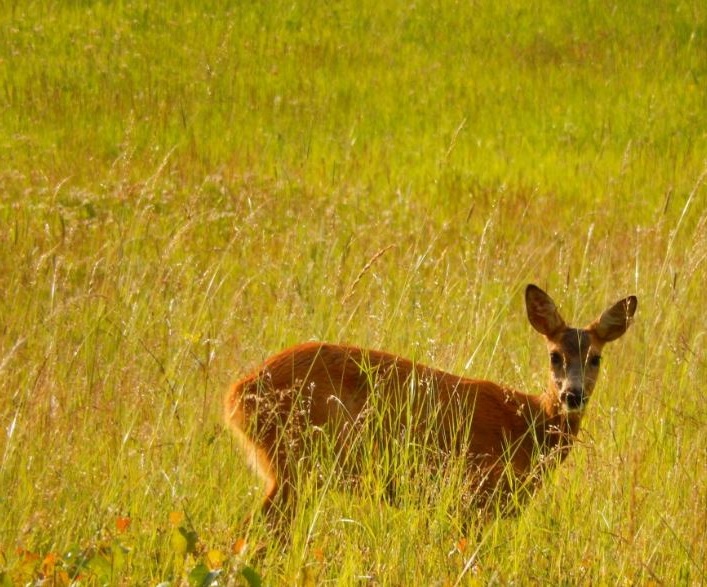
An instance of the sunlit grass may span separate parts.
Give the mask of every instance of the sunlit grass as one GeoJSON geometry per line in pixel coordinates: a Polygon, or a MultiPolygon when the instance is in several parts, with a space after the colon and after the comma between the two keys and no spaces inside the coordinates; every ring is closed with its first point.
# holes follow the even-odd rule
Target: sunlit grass
{"type": "Polygon", "coordinates": [[[60,585],[79,575],[81,584],[201,584],[219,569],[218,581],[381,583],[704,583],[707,513],[707,428],[699,393],[705,379],[703,294],[707,254],[705,9],[700,2],[553,7],[537,4],[274,4],[227,7],[197,3],[40,3],[2,5],[0,16],[0,585],[25,585],[46,576],[60,585]],[[530,280],[549,290],[573,324],[589,320],[613,301],[634,292],[639,298],[637,321],[608,352],[580,445],[517,519],[493,522],[478,536],[463,536],[453,486],[432,483],[396,506],[334,486],[322,493],[305,487],[290,546],[274,545],[262,520],[242,526],[259,494],[220,421],[225,386],[270,354],[294,342],[315,339],[383,348],[449,370],[539,392],[547,377],[543,343],[526,323],[521,291],[530,280]]]}

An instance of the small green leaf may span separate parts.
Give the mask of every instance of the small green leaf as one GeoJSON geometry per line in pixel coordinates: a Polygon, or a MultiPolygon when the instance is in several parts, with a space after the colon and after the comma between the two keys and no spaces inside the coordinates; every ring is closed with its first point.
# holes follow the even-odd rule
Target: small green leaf
{"type": "Polygon", "coordinates": [[[87,561],[86,566],[101,582],[109,582],[112,578],[113,569],[110,561],[106,557],[101,554],[96,554],[87,561]]]}
{"type": "Polygon", "coordinates": [[[249,587],[262,587],[262,578],[259,573],[252,568],[253,567],[245,566],[241,571],[242,576],[245,578],[248,583],[249,587]]]}
{"type": "Polygon", "coordinates": [[[111,545],[112,561],[113,568],[116,570],[121,570],[125,567],[127,555],[129,554],[129,549],[122,545],[118,540],[114,540],[111,545]]]}
{"type": "Polygon", "coordinates": [[[171,541],[172,547],[175,553],[181,555],[185,555],[188,553],[194,553],[198,539],[198,536],[196,532],[192,530],[188,530],[183,527],[179,527],[172,530],[171,537],[171,541]]]}
{"type": "Polygon", "coordinates": [[[13,587],[13,583],[10,577],[4,572],[0,572],[0,587],[13,587]]]}
{"type": "Polygon", "coordinates": [[[213,583],[217,579],[221,572],[219,571],[210,571],[207,565],[202,563],[193,568],[188,577],[189,584],[193,587],[207,587],[213,583]]]}

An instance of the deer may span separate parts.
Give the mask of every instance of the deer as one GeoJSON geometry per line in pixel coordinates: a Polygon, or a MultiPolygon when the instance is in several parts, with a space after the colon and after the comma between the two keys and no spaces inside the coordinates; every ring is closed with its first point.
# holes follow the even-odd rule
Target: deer
{"type": "Polygon", "coordinates": [[[492,381],[473,379],[439,370],[388,352],[322,342],[308,342],[293,346],[271,357],[251,373],[232,385],[224,397],[225,419],[246,462],[264,488],[260,510],[269,518],[291,511],[297,496],[297,472],[312,470],[316,465],[312,438],[325,438],[333,448],[339,465],[355,477],[359,469],[360,454],[355,448],[372,429],[382,447],[402,441],[424,447],[437,463],[461,458],[464,478],[477,508],[513,513],[525,499],[516,499],[520,489],[525,497],[532,495],[548,472],[564,461],[578,436],[581,423],[599,375],[603,346],[623,336],[632,321],[637,308],[637,298],[631,295],[615,303],[582,329],[568,326],[551,297],[536,285],[528,284],[525,290],[525,304],[530,325],[546,340],[549,359],[549,383],[541,394],[527,394],[492,381]]]}

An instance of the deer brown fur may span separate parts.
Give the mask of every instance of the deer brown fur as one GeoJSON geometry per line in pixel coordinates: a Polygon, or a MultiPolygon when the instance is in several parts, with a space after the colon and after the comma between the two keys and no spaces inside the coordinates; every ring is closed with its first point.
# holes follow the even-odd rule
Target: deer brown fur
{"type": "Polygon", "coordinates": [[[270,357],[254,372],[233,385],[225,398],[225,418],[249,466],[264,483],[264,510],[285,509],[295,498],[294,466],[308,456],[312,431],[325,435],[334,446],[343,466],[356,473],[356,457],[352,447],[368,429],[365,424],[374,404],[386,414],[379,418],[378,435],[397,439],[404,431],[407,437],[434,447],[438,454],[464,458],[469,484],[475,491],[479,505],[486,505],[490,496],[503,496],[518,487],[535,488],[544,470],[565,459],[580,428],[580,424],[597,379],[603,345],[623,335],[637,310],[637,297],[630,296],[613,305],[583,329],[573,328],[565,323],[551,298],[537,286],[527,285],[525,296],[528,318],[532,326],[546,338],[550,359],[550,379],[547,389],[539,395],[529,395],[496,383],[454,375],[386,352],[336,344],[313,342],[297,345],[270,357]]]}

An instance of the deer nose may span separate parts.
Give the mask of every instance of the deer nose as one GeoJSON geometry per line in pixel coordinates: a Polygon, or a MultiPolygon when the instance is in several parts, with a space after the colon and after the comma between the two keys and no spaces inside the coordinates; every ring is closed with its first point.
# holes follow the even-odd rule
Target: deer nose
{"type": "Polygon", "coordinates": [[[582,407],[584,400],[584,396],[582,388],[572,388],[567,391],[564,399],[567,406],[571,410],[576,410],[582,407]]]}

